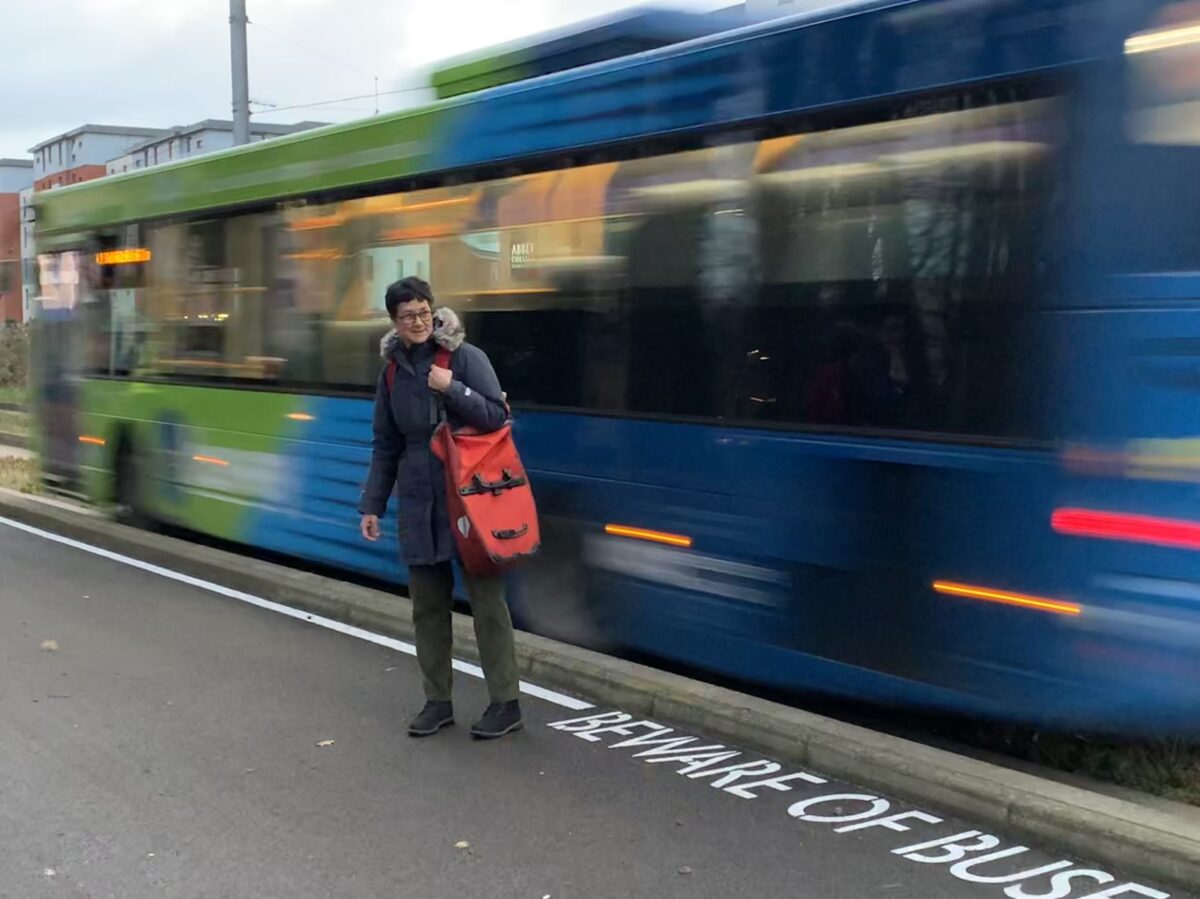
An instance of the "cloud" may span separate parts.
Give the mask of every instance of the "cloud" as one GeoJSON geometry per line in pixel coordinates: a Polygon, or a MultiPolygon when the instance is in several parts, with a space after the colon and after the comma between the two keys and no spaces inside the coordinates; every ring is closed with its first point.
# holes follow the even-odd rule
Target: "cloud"
{"type": "MultiPolygon", "coordinates": [[[[0,156],[24,156],[33,144],[84,123],[162,127],[231,116],[227,0],[11,0],[0,0],[5,6],[6,70],[23,74],[0,82],[0,156]]],[[[460,0],[248,0],[251,98],[283,108],[353,96],[361,99],[271,113],[269,106],[254,106],[263,121],[346,120],[371,114],[376,76],[385,112],[423,99],[421,94],[389,94],[395,90],[425,83],[436,61],[639,4],[627,0],[460,0]]],[[[668,5],[707,10],[724,4],[718,0],[669,0],[668,5]]]]}

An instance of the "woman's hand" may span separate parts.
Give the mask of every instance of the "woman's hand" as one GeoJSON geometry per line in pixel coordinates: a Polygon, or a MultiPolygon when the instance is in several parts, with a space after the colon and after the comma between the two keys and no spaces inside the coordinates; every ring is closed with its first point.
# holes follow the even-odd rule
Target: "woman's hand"
{"type": "Polygon", "coordinates": [[[363,538],[370,542],[376,542],[380,535],[379,520],[377,515],[362,515],[360,523],[360,532],[363,538]]]}
{"type": "Polygon", "coordinates": [[[435,365],[431,367],[427,385],[433,390],[440,393],[444,393],[449,388],[453,381],[453,373],[449,370],[435,365]]]}

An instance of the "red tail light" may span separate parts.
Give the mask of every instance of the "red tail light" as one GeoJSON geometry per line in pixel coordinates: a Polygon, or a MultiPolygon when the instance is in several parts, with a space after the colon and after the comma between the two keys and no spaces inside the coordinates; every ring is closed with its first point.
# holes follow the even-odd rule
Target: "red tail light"
{"type": "Polygon", "coordinates": [[[1184,520],[1082,509],[1065,508],[1056,510],[1052,517],[1052,527],[1057,533],[1072,536],[1150,544],[1175,548],[1200,550],[1200,523],[1184,520]]]}

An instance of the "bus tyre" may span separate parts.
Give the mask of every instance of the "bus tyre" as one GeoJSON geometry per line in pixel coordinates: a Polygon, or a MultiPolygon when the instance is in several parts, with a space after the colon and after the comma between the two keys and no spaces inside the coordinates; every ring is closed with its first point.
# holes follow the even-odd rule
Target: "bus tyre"
{"type": "Polygon", "coordinates": [[[114,517],[119,523],[134,527],[144,528],[148,525],[148,521],[142,510],[139,494],[134,453],[128,441],[123,441],[118,451],[114,468],[114,517]]]}
{"type": "Polygon", "coordinates": [[[581,536],[577,528],[553,516],[543,516],[542,549],[540,555],[518,570],[519,613],[524,627],[558,640],[602,651],[612,648],[603,639],[596,622],[596,610],[592,605],[586,589],[586,575],[582,567],[581,536]]]}

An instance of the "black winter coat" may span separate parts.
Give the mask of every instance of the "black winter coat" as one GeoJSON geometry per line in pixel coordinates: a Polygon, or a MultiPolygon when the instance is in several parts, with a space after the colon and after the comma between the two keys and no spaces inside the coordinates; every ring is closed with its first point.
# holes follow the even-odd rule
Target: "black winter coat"
{"type": "Polygon", "coordinates": [[[455,558],[456,550],[448,518],[443,466],[430,449],[431,437],[444,412],[452,428],[470,427],[486,433],[500,429],[508,418],[499,381],[485,352],[465,342],[451,356],[451,368],[455,381],[440,398],[427,384],[437,347],[431,340],[406,352],[394,332],[381,344],[381,355],[397,363],[394,385],[389,392],[385,365],[377,382],[373,428],[374,432],[371,468],[359,505],[359,513],[383,516],[394,488],[398,499],[399,533],[403,559],[407,565],[432,565],[455,558]]]}

